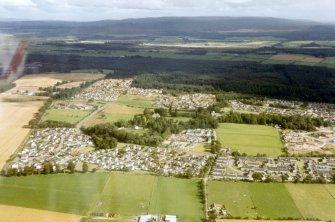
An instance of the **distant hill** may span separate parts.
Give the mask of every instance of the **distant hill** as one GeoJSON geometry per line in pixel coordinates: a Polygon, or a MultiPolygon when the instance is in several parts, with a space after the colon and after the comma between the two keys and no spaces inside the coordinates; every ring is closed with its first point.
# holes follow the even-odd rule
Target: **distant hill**
{"type": "Polygon", "coordinates": [[[115,35],[143,35],[147,36],[168,35],[179,35],[203,37],[214,38],[223,38],[227,36],[242,35],[254,36],[267,35],[278,36],[280,37],[290,32],[292,38],[296,38],[296,35],[306,34],[315,27],[319,27],[319,29],[328,34],[331,29],[331,34],[335,31],[332,26],[325,26],[319,23],[310,21],[273,18],[247,17],[162,17],[160,18],[148,18],[136,19],[114,20],[107,20],[92,22],[74,22],[52,21],[0,21],[0,30],[13,33],[30,34],[41,36],[67,36],[72,35],[84,38],[101,37],[99,38],[109,37],[115,35]]]}

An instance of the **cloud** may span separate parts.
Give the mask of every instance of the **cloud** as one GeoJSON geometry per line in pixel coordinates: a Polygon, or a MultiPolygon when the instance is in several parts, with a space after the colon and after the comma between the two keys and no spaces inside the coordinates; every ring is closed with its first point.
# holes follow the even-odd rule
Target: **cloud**
{"type": "Polygon", "coordinates": [[[335,5],[333,0],[272,0],[176,0],[0,0],[0,17],[15,18],[34,19],[88,20],[111,19],[134,18],[141,17],[174,16],[257,16],[280,17],[302,19],[322,20],[335,21],[335,5]]]}

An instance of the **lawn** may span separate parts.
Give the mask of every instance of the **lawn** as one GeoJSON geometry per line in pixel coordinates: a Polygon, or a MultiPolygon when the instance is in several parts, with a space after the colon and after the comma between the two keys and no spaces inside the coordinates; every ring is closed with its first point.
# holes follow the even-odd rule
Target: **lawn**
{"type": "Polygon", "coordinates": [[[335,200],[334,196],[335,190],[335,185],[310,184],[286,184],[285,186],[291,195],[302,215],[306,218],[316,218],[327,221],[330,220],[335,221],[335,200]]]}
{"type": "Polygon", "coordinates": [[[154,102],[152,98],[145,97],[141,96],[127,95],[121,95],[115,102],[116,104],[130,106],[130,107],[147,108],[152,108],[154,102]]]}
{"type": "Polygon", "coordinates": [[[271,156],[277,156],[282,154],[281,150],[283,146],[280,138],[279,133],[275,128],[268,126],[256,125],[234,124],[225,124],[220,124],[218,129],[216,130],[218,139],[225,147],[230,147],[234,150],[237,150],[241,153],[245,153],[249,155],[256,155],[257,153],[264,154],[271,156]]]}
{"type": "Polygon", "coordinates": [[[161,214],[174,214],[178,216],[181,221],[189,222],[200,221],[203,215],[203,206],[198,196],[198,184],[199,180],[195,179],[190,180],[164,177],[160,177],[143,174],[137,174],[116,172],[114,173],[93,173],[68,175],[70,174],[47,175],[23,177],[0,178],[0,204],[19,206],[74,214],[85,215],[92,211],[103,212],[112,212],[118,214],[121,218],[137,217],[138,215],[150,213],[161,214]]]}
{"type": "Polygon", "coordinates": [[[121,120],[127,121],[133,119],[134,115],[143,113],[143,109],[141,108],[136,108],[118,104],[113,103],[113,104],[108,105],[106,108],[95,115],[85,123],[85,126],[91,126],[97,124],[106,123],[110,122],[111,123],[121,120]]]}
{"type": "Polygon", "coordinates": [[[287,191],[284,184],[275,183],[269,184],[256,183],[234,182],[210,181],[208,190],[209,194],[209,203],[217,203],[224,204],[231,215],[236,216],[254,218],[258,217],[276,219],[284,217],[301,218],[301,215],[293,200],[287,191]]]}
{"type": "Polygon", "coordinates": [[[44,115],[43,114],[42,121],[52,120],[55,121],[64,121],[72,124],[76,124],[77,123],[85,117],[90,114],[91,111],[84,110],[80,110],[62,109],[49,109],[49,111],[48,109],[44,115]]]}

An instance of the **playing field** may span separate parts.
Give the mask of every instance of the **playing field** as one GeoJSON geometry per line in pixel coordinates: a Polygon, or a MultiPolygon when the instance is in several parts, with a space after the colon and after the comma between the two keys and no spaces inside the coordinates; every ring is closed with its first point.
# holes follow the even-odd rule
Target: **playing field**
{"type": "Polygon", "coordinates": [[[190,180],[153,176],[141,174],[136,175],[128,173],[96,173],[94,174],[79,174],[71,175],[63,174],[43,176],[16,177],[8,178],[0,178],[0,204],[19,206],[80,215],[87,215],[90,211],[103,212],[111,212],[120,215],[120,218],[132,216],[136,216],[149,213],[162,214],[177,214],[181,221],[192,222],[201,221],[203,213],[203,207],[198,196],[198,184],[199,180],[194,179],[190,180]]]}
{"type": "Polygon", "coordinates": [[[271,156],[277,156],[282,154],[282,145],[278,131],[274,128],[269,126],[256,125],[234,124],[220,124],[218,129],[216,130],[218,139],[225,147],[230,147],[237,150],[241,153],[245,153],[249,155],[256,155],[257,153],[264,154],[271,156]]]}
{"type": "Polygon", "coordinates": [[[121,105],[131,106],[129,107],[147,108],[151,108],[153,105],[153,98],[144,97],[142,96],[127,95],[123,95],[119,97],[117,101],[114,102],[121,105]]]}
{"type": "Polygon", "coordinates": [[[72,124],[76,124],[86,116],[90,114],[91,111],[84,110],[80,110],[62,109],[49,109],[49,111],[48,109],[44,115],[43,114],[42,121],[52,120],[55,121],[62,121],[67,122],[72,124]]]}
{"type": "Polygon", "coordinates": [[[5,163],[10,157],[17,149],[29,132],[31,130],[27,128],[23,128],[23,126],[27,125],[29,121],[33,118],[34,113],[38,111],[39,107],[44,103],[42,101],[20,102],[2,102],[2,97],[0,97],[0,151],[0,170],[4,165],[5,163]]]}
{"type": "Polygon", "coordinates": [[[112,122],[115,122],[121,120],[125,120],[125,121],[133,119],[134,115],[143,113],[143,109],[141,108],[137,108],[124,105],[116,104],[118,103],[114,103],[106,106],[106,108],[99,112],[91,118],[85,123],[85,126],[91,126],[97,124],[112,122]]]}

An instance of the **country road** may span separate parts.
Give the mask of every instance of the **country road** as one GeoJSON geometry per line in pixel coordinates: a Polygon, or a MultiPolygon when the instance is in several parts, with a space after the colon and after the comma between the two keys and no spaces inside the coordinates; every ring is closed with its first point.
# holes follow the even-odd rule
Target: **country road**
{"type": "Polygon", "coordinates": [[[108,104],[109,106],[109,103],[107,103],[105,104],[94,111],[79,122],[77,123],[76,128],[79,129],[83,126],[83,124],[91,118],[93,117],[91,116],[93,116],[107,107],[108,104]]]}

